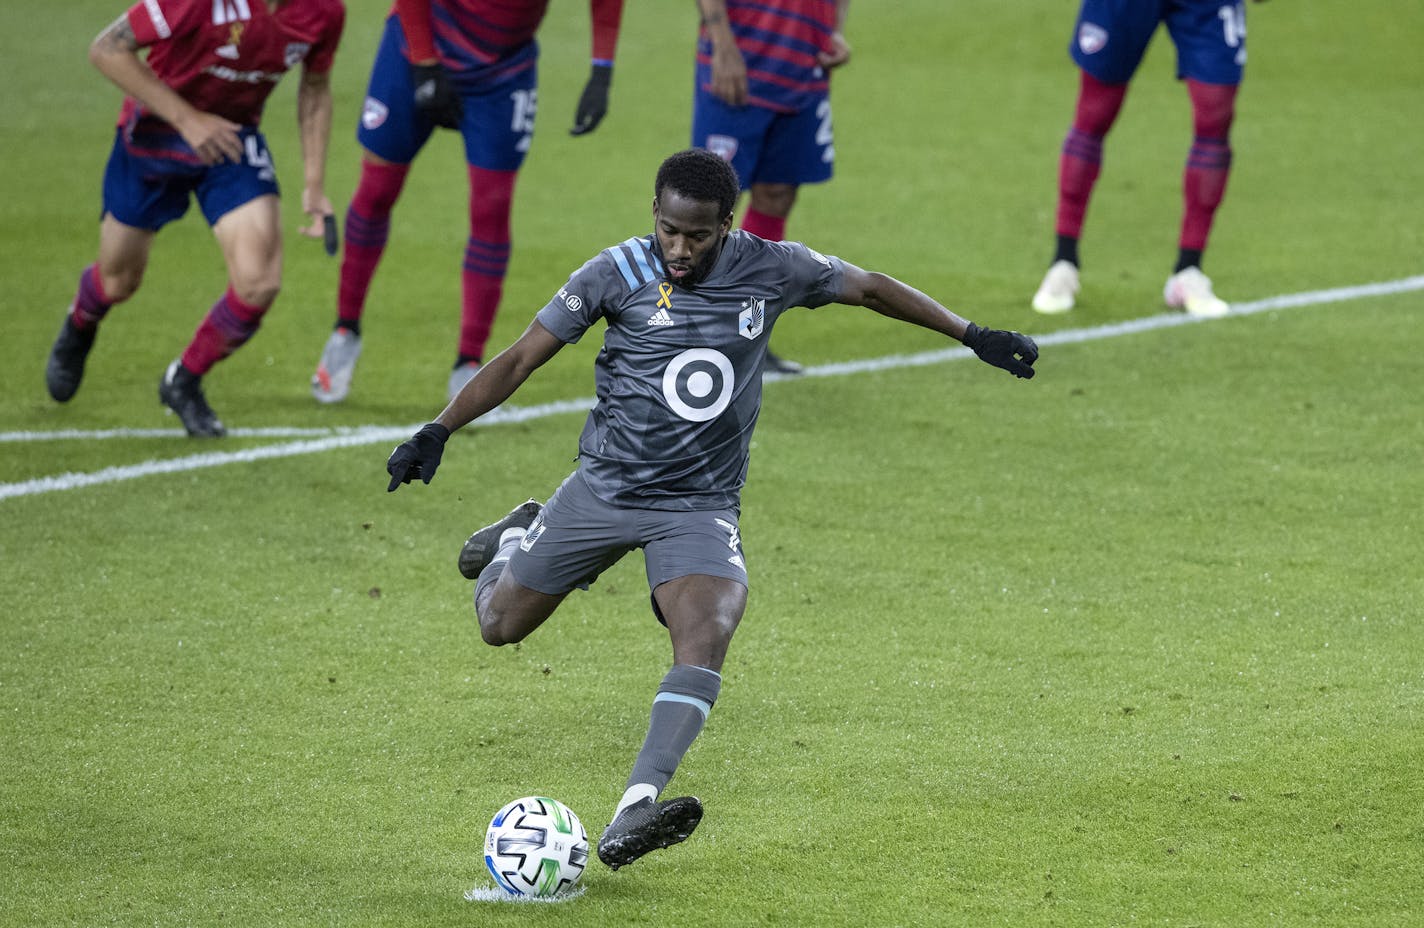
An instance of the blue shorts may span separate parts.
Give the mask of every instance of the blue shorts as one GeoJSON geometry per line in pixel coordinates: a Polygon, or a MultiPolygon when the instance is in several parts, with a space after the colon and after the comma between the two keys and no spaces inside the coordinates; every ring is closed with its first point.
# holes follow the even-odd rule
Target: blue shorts
{"type": "MultiPolygon", "coordinates": [[[[489,170],[518,171],[532,142],[537,102],[537,66],[531,61],[503,75],[498,71],[499,64],[491,65],[487,72],[459,76],[454,81],[462,106],[461,128],[467,164],[489,170]]],[[[359,144],[382,159],[399,164],[411,163],[437,126],[415,108],[411,68],[401,50],[405,40],[397,17],[389,17],[371,72],[357,135],[359,144]]]]}
{"type": "Polygon", "coordinates": [[[190,194],[195,194],[208,224],[213,225],[226,213],[263,195],[280,195],[274,167],[264,136],[253,127],[241,130],[244,155],[242,161],[205,165],[196,160],[190,149],[172,134],[136,135],[130,139],[119,129],[103,178],[103,210],[125,225],[155,231],[187,213],[190,194]]]}
{"type": "Polygon", "coordinates": [[[780,113],[758,106],[730,106],[710,92],[700,89],[695,93],[691,145],[712,151],[731,163],[744,189],[755,183],[800,184],[823,182],[832,177],[834,154],[830,99],[824,96],[816,105],[794,113],[780,113]]]}
{"type": "Polygon", "coordinates": [[[712,575],[748,585],[736,508],[707,511],[672,511],[616,507],[594,495],[582,474],[575,470],[549,499],[506,568],[521,586],[554,596],[587,586],[630,551],[642,547],[650,591],[668,581],[691,575],[712,575]]]}
{"type": "Polygon", "coordinates": [[[1211,84],[1234,85],[1241,83],[1246,56],[1245,4],[1239,0],[1083,0],[1070,46],[1070,54],[1079,67],[1102,82],[1119,84],[1128,82],[1136,70],[1159,23],[1165,22],[1177,52],[1177,76],[1211,84]]]}

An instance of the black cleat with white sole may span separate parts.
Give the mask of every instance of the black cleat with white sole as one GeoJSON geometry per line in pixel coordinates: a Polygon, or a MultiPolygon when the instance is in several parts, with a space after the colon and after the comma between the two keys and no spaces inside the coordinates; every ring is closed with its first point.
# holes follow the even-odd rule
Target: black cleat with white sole
{"type": "Polygon", "coordinates": [[[223,437],[227,430],[207,402],[201,386],[201,377],[190,372],[176,359],[169,366],[159,384],[159,400],[178,416],[188,434],[193,437],[223,437]]]}
{"type": "Polygon", "coordinates": [[[624,809],[604,831],[597,845],[597,853],[601,861],[614,870],[631,863],[654,850],[665,848],[684,841],[698,825],[703,815],[703,806],[696,797],[679,797],[660,802],[645,798],[624,809]]]}
{"type": "Polygon", "coordinates": [[[537,500],[531,499],[521,504],[500,520],[474,532],[463,545],[458,560],[458,567],[464,578],[475,580],[498,552],[500,536],[510,528],[530,528],[543,507],[537,500]]]}

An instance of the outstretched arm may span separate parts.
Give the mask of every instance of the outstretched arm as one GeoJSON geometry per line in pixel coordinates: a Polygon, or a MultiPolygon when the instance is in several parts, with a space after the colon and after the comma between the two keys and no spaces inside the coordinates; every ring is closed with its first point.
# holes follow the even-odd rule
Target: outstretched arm
{"type": "Polygon", "coordinates": [[[198,110],[160,79],[138,55],[140,47],[126,12],[94,39],[89,49],[89,60],[104,76],[150,111],[172,125],[204,163],[213,164],[226,160],[240,161],[243,153],[239,125],[221,117],[198,110]]]}
{"type": "Polygon", "coordinates": [[[438,468],[446,441],[451,433],[492,410],[508,399],[529,376],[558,352],[565,344],[535,319],[516,342],[487,362],[453,399],[434,421],[424,426],[410,439],[398,446],[388,459],[387,470],[391,477],[387,491],[393,491],[401,485],[419,479],[428,484],[438,468]]]}
{"type": "Polygon", "coordinates": [[[1037,346],[1032,339],[1019,333],[982,328],[965,319],[922,292],[888,275],[867,271],[843,261],[844,269],[842,291],[835,302],[865,307],[891,318],[911,323],[943,334],[960,341],[982,360],[1022,378],[1031,378],[1035,373],[1032,366],[1038,356],[1037,346]]]}

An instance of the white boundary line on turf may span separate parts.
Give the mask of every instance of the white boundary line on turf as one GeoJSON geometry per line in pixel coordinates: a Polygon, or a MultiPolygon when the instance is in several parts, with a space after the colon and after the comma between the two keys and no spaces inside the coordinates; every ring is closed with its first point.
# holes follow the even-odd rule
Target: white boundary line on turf
{"type": "MultiPolygon", "coordinates": [[[[366,426],[353,428],[311,429],[290,428],[234,429],[228,434],[233,437],[302,437],[302,440],[231,452],[216,451],[131,465],[111,467],[88,473],[69,473],[0,485],[0,500],[77,489],[154,475],[178,473],[212,467],[309,454],[405,439],[415,426],[366,426]]],[[[1424,290],[1424,275],[1391,281],[1283,295],[1233,305],[1227,319],[1272,310],[1309,306],[1424,290]]],[[[810,367],[799,375],[766,374],[766,381],[847,375],[942,363],[972,356],[970,350],[960,347],[910,355],[900,355],[810,367]]],[[[1063,330],[1034,338],[1041,345],[1080,343],[1212,320],[1172,312],[1093,328],[1063,330]]],[[[0,432],[0,442],[29,442],[65,439],[95,439],[181,436],[181,430],[133,430],[114,429],[94,431],[0,432]]],[[[527,407],[499,408],[482,418],[476,426],[517,423],[565,413],[586,412],[595,402],[590,398],[527,407]]]]}

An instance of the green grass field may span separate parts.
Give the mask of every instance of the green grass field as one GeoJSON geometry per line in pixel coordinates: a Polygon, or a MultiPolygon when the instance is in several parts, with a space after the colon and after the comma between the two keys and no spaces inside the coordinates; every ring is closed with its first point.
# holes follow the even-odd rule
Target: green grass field
{"type": "MultiPolygon", "coordinates": [[[[285,288],[258,338],[207,378],[208,396],[235,436],[204,444],[182,437],[156,401],[156,381],[223,287],[222,259],[196,210],[160,235],[144,290],[109,316],[79,395],[62,407],[44,393],[43,363],[81,269],[94,258],[99,183],[120,96],[84,61],[86,44],[120,8],[78,0],[44,7],[0,5],[11,93],[0,99],[2,341],[0,363],[0,925],[489,926],[1409,926],[1424,923],[1424,579],[1422,572],[1424,290],[1414,289],[1111,336],[1106,326],[1156,317],[1175,249],[1190,114],[1160,33],[1112,135],[1084,241],[1084,289],[1073,315],[1039,318],[1027,304],[1051,253],[1054,180],[1076,81],[1065,52],[1074,3],[852,5],[853,64],[836,79],[837,178],[802,192],[790,236],[915,284],[975,321],[1044,337],[1038,378],[1026,383],[964,359],[769,384],[742,519],[754,588],[717,707],[669,789],[701,796],[708,815],[691,841],[616,873],[593,863],[581,896],[553,906],[465,902],[464,890],[492,886],[480,860],[484,825],[507,800],[535,792],[565,800],[596,836],[618,798],[671,652],[649,611],[640,557],[629,557],[519,647],[483,646],[454,559],[466,534],[530,495],[545,497],[569,471],[582,416],[573,411],[475,428],[453,440],[434,484],[385,493],[390,436],[437,413],[454,348],[465,221],[463,163],[453,136],[438,137],[412,172],[365,323],[366,351],[348,403],[318,408],[306,385],[333,318],[338,264],[295,234],[300,180],[290,81],[276,91],[265,120],[289,206],[285,288]]],[[[1223,297],[1243,302],[1413,278],[1424,272],[1421,5],[1323,2],[1250,6],[1251,60],[1233,135],[1236,163],[1205,264],[1223,297]]],[[[510,342],[571,271],[606,244],[650,229],[651,176],[663,156],[687,144],[695,8],[691,3],[628,3],[609,118],[592,137],[566,135],[587,65],[583,4],[554,0],[543,34],[539,131],[517,190],[514,255],[494,345],[510,342]]],[[[944,340],[848,307],[789,314],[774,341],[780,352],[817,366],[941,349],[944,340]]],[[[343,208],[356,179],[355,121],[386,2],[349,0],[328,192],[343,208]]],[[[590,397],[596,338],[562,352],[514,400],[523,408],[590,397]]]]}

